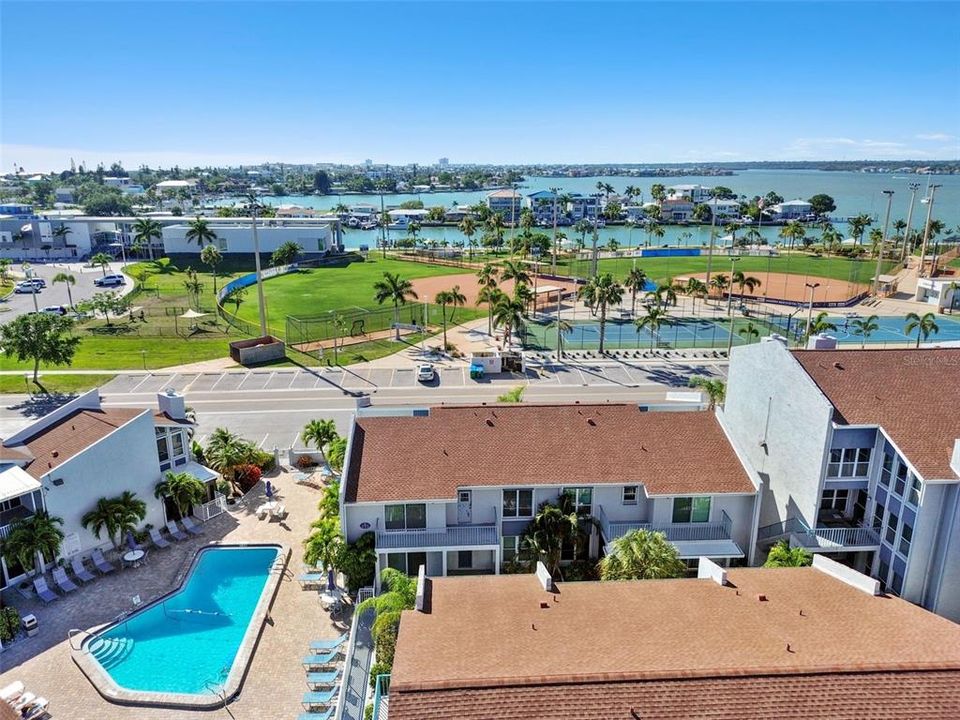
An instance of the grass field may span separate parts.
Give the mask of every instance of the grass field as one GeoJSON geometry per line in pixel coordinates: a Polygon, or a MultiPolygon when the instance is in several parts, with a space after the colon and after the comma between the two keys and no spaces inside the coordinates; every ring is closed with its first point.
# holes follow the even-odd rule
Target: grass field
{"type": "Polygon", "coordinates": [[[956,258],[948,263],[948,267],[960,268],[960,258],[956,258]]]}
{"type": "Polygon", "coordinates": [[[13,393],[36,393],[45,391],[52,394],[57,393],[77,393],[86,391],[104,384],[116,376],[108,374],[60,375],[40,375],[40,388],[31,381],[24,381],[24,375],[0,375],[0,394],[13,393]]]}

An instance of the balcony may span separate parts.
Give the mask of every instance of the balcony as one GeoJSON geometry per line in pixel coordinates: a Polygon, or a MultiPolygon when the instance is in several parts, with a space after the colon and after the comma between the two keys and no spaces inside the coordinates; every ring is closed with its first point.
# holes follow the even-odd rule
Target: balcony
{"type": "Polygon", "coordinates": [[[428,549],[438,549],[460,547],[499,547],[498,529],[493,523],[482,525],[464,525],[412,530],[376,530],[376,547],[378,551],[393,550],[428,549]]]}
{"type": "Polygon", "coordinates": [[[843,523],[835,523],[831,526],[819,525],[815,528],[810,528],[802,519],[794,517],[780,523],[776,523],[760,528],[758,532],[758,542],[775,542],[781,539],[789,539],[795,544],[803,547],[811,552],[838,552],[879,550],[880,538],[876,529],[847,518],[843,523]]]}
{"type": "Polygon", "coordinates": [[[8,510],[0,512],[0,540],[5,539],[9,534],[11,526],[16,520],[25,519],[33,515],[33,511],[29,508],[21,505],[8,510]]]}
{"type": "Polygon", "coordinates": [[[604,540],[608,544],[634,530],[646,530],[654,532],[662,532],[670,542],[677,546],[682,558],[706,556],[711,557],[743,557],[744,553],[732,539],[732,522],[725,510],[721,514],[721,520],[716,522],[696,523],[647,523],[616,521],[611,521],[607,518],[602,506],[598,506],[596,517],[600,525],[604,540]]]}

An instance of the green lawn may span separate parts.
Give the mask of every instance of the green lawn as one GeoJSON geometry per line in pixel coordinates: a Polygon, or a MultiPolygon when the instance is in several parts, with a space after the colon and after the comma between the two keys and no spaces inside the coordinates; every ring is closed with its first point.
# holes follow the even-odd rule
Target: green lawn
{"type": "MultiPolygon", "coordinates": [[[[869,283],[874,274],[876,260],[870,259],[855,261],[839,257],[818,257],[806,254],[793,254],[770,259],[759,257],[743,256],[736,264],[736,270],[752,273],[771,272],[819,276],[839,280],[869,283]]],[[[644,271],[653,281],[662,282],[671,277],[706,272],[708,257],[643,258],[636,258],[636,266],[644,271]]],[[[599,264],[601,272],[612,272],[619,278],[624,278],[633,266],[634,257],[600,259],[599,264]]],[[[565,270],[584,278],[589,272],[590,260],[561,260],[558,268],[561,272],[565,270]]],[[[725,256],[714,256],[712,272],[730,273],[730,260],[725,256]]],[[[888,261],[882,265],[885,272],[896,263],[888,261]]]]}
{"type": "Polygon", "coordinates": [[[102,385],[116,377],[110,374],[68,375],[42,374],[40,378],[40,388],[32,382],[26,382],[23,375],[0,375],[0,394],[15,393],[36,393],[45,391],[49,393],[76,393],[83,392],[102,385]]]}
{"type": "Polygon", "coordinates": [[[948,267],[960,268],[960,258],[956,258],[948,263],[948,267]]]}
{"type": "MultiPolygon", "coordinates": [[[[351,308],[377,309],[382,307],[374,299],[373,285],[386,272],[396,273],[408,280],[432,276],[464,274],[468,269],[374,257],[372,253],[368,260],[337,267],[306,268],[297,273],[270,279],[263,284],[266,302],[268,326],[277,333],[283,334],[286,316],[291,315],[306,317],[318,315],[331,310],[351,308]]],[[[237,313],[241,319],[254,323],[258,323],[258,312],[255,289],[251,288],[237,313]]],[[[458,318],[468,319],[465,310],[458,310],[458,318]]],[[[232,304],[227,306],[230,311],[235,310],[232,304]]],[[[432,302],[433,298],[420,298],[432,302]]]]}

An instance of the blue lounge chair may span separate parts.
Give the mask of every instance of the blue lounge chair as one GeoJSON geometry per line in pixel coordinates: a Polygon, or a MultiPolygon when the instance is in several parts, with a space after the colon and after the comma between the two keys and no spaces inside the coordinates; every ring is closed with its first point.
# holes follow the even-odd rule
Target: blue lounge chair
{"type": "Polygon", "coordinates": [[[315,667],[331,665],[336,662],[340,654],[334,650],[325,654],[315,654],[304,657],[302,663],[306,667],[315,667]]]}
{"type": "Polygon", "coordinates": [[[88,571],[83,562],[83,559],[79,557],[75,557],[71,562],[71,566],[73,570],[75,577],[84,583],[93,581],[96,577],[88,571]]]}
{"type": "Polygon", "coordinates": [[[331,708],[323,712],[306,712],[302,713],[298,716],[298,720],[330,720],[335,709],[331,708]]]}
{"type": "Polygon", "coordinates": [[[349,634],[346,633],[335,639],[327,640],[313,641],[310,645],[310,650],[332,650],[340,647],[349,638],[349,634]]]}
{"type": "Polygon", "coordinates": [[[160,533],[159,529],[154,528],[149,530],[149,534],[154,546],[158,548],[163,548],[170,547],[170,542],[165,539],[160,533]]]}
{"type": "Polygon", "coordinates": [[[181,522],[184,528],[189,534],[194,535],[202,535],[205,533],[200,526],[194,523],[192,519],[188,516],[181,518],[181,522]]]}
{"type": "Polygon", "coordinates": [[[180,530],[175,521],[170,521],[166,523],[166,527],[171,536],[176,540],[179,541],[187,540],[188,538],[187,534],[180,530]]]}
{"type": "Polygon", "coordinates": [[[64,593],[72,592],[78,589],[78,587],[74,582],[70,580],[65,571],[61,568],[55,568],[52,572],[52,576],[55,583],[64,593]]]}
{"type": "Polygon", "coordinates": [[[100,550],[94,550],[91,555],[91,560],[98,571],[104,574],[112,572],[116,569],[114,566],[105,560],[100,550]]]}
{"type": "Polygon", "coordinates": [[[305,693],[302,700],[302,705],[306,711],[315,706],[329,706],[337,692],[336,688],[328,691],[318,692],[309,692],[305,693]]]}
{"type": "Polygon", "coordinates": [[[49,588],[44,578],[40,577],[34,579],[33,583],[35,590],[40,598],[45,604],[53,601],[59,599],[59,596],[51,590],[49,588]]]}
{"type": "Polygon", "coordinates": [[[325,584],[326,580],[326,577],[324,573],[305,573],[298,576],[298,581],[304,589],[308,586],[313,586],[325,584]]]}
{"type": "Polygon", "coordinates": [[[307,685],[312,688],[320,686],[327,687],[333,686],[337,681],[340,675],[339,669],[328,672],[308,672],[306,678],[307,685]]]}

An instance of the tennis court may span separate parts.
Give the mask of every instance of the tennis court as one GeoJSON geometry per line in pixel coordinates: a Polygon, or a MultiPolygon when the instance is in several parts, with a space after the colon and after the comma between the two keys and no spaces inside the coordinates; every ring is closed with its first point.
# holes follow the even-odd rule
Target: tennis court
{"type": "MultiPolygon", "coordinates": [[[[865,339],[867,345],[882,344],[899,344],[916,343],[917,335],[916,329],[908,336],[905,331],[906,319],[902,316],[878,316],[874,321],[879,327],[865,339]]],[[[864,343],[863,335],[857,334],[854,320],[866,317],[855,313],[850,313],[843,316],[828,317],[828,321],[836,326],[836,330],[828,330],[827,334],[835,337],[840,344],[859,344],[864,343]]],[[[928,336],[927,342],[960,341],[960,321],[943,316],[937,316],[936,321],[939,331],[928,336]]],[[[782,333],[796,340],[802,337],[807,319],[800,317],[788,321],[784,316],[778,319],[771,319],[779,328],[782,333]]]]}
{"type": "MultiPolygon", "coordinates": [[[[719,347],[726,348],[730,340],[728,323],[724,320],[715,320],[699,318],[671,318],[655,331],[638,327],[631,321],[614,320],[606,322],[605,339],[605,349],[643,349],[652,347],[667,348],[706,348],[719,347]]],[[[600,323],[595,321],[573,323],[572,331],[563,335],[563,347],[569,350],[589,350],[599,348],[600,334],[600,323]]],[[[758,320],[738,317],[734,322],[733,346],[756,341],[772,332],[767,324],[758,320]],[[752,327],[756,334],[750,333],[747,327],[752,327]]],[[[556,328],[532,323],[527,326],[526,348],[542,350],[556,349],[557,341],[556,328]]]]}

